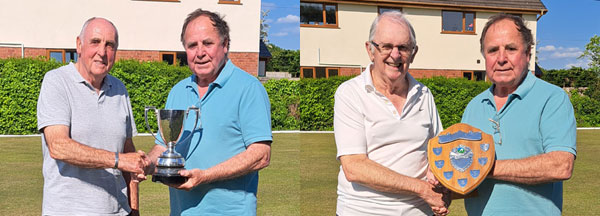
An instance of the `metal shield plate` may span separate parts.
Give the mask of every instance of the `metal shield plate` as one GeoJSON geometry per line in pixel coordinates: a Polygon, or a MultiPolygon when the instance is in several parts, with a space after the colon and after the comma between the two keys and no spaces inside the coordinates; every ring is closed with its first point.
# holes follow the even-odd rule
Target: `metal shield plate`
{"type": "Polygon", "coordinates": [[[450,127],[443,131],[437,136],[429,140],[428,147],[428,160],[430,168],[438,180],[447,188],[459,194],[465,195],[475,189],[485,178],[490,171],[495,159],[495,151],[493,137],[472,126],[462,123],[458,123],[450,127]]]}

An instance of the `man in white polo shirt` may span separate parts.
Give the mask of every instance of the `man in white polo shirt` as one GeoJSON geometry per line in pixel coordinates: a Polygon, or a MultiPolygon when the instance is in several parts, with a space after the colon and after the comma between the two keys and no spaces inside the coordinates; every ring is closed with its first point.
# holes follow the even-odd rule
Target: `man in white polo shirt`
{"type": "Polygon", "coordinates": [[[434,177],[428,171],[426,146],[428,141],[442,131],[442,125],[430,90],[425,86],[414,79],[408,72],[409,66],[418,50],[412,26],[400,12],[386,12],[376,18],[371,27],[369,38],[365,45],[372,64],[368,66],[362,74],[340,85],[335,94],[334,119],[335,139],[338,151],[337,156],[341,163],[338,179],[338,194],[336,214],[342,216],[353,215],[443,215],[448,214],[449,194],[435,185],[434,177]]]}

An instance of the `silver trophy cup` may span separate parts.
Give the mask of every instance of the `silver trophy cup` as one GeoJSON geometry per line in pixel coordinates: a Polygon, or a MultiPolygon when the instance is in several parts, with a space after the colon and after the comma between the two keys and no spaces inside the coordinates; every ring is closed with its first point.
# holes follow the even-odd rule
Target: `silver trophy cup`
{"type": "Polygon", "coordinates": [[[187,178],[180,175],[178,172],[184,169],[185,160],[181,155],[175,151],[175,147],[178,143],[182,143],[192,136],[193,131],[188,135],[182,139],[184,128],[184,120],[188,117],[190,110],[196,111],[196,117],[193,129],[196,128],[200,114],[199,108],[195,107],[190,107],[186,110],[157,109],[152,106],[147,106],[145,109],[145,119],[147,128],[155,139],[167,146],[167,150],[160,155],[156,166],[156,170],[152,177],[152,182],[159,182],[167,184],[180,184],[185,182],[187,178]],[[148,122],[148,110],[154,110],[158,123],[158,131],[160,134],[160,139],[154,134],[148,122]]]}

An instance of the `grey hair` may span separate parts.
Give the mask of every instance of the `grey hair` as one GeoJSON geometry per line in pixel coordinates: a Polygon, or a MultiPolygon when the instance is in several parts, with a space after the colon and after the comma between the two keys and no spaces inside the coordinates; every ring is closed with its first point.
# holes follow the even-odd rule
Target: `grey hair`
{"type": "MultiPolygon", "coordinates": [[[[373,41],[377,30],[378,26],[380,20],[385,17],[389,18],[393,21],[398,23],[405,24],[410,30],[410,35],[411,45],[413,49],[413,51],[417,44],[415,32],[411,24],[406,18],[402,12],[396,11],[387,11],[377,16],[373,22],[370,28],[369,39],[369,41],[373,41]]],[[[370,49],[372,53],[374,51],[374,47],[371,43],[370,45],[370,49]]]]}
{"type": "Polygon", "coordinates": [[[118,47],[119,41],[118,31],[115,25],[110,21],[104,18],[95,17],[91,17],[93,18],[88,19],[84,24],[79,35],[79,38],[82,40],[84,40],[85,35],[85,31],[90,22],[96,19],[101,19],[105,20],[109,23],[111,24],[115,31],[115,38],[116,44],[118,47]]]}
{"type": "Polygon", "coordinates": [[[483,55],[484,53],[484,41],[488,31],[489,27],[498,22],[504,20],[510,20],[515,24],[523,42],[524,47],[527,55],[531,55],[531,50],[533,45],[535,44],[533,40],[533,36],[530,29],[526,26],[522,18],[518,16],[513,15],[504,13],[500,13],[490,17],[483,30],[481,34],[480,43],[480,50],[483,55]]]}

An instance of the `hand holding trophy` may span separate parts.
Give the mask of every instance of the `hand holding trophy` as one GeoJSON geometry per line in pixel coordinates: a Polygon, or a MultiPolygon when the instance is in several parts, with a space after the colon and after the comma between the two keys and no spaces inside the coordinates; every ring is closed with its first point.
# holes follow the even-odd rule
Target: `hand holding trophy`
{"type": "Polygon", "coordinates": [[[182,139],[184,128],[184,123],[189,114],[190,110],[196,111],[196,117],[193,129],[196,128],[200,115],[200,111],[198,107],[190,107],[186,110],[157,109],[151,106],[147,106],[145,109],[145,119],[147,128],[154,138],[166,146],[168,149],[159,156],[156,167],[156,171],[152,176],[152,181],[167,184],[182,184],[188,179],[180,175],[179,171],[184,169],[185,160],[180,154],[175,151],[175,146],[179,143],[183,142],[192,136],[193,131],[188,135],[182,139]],[[160,137],[160,139],[155,136],[148,122],[148,110],[154,110],[158,123],[158,130],[160,137]]]}

